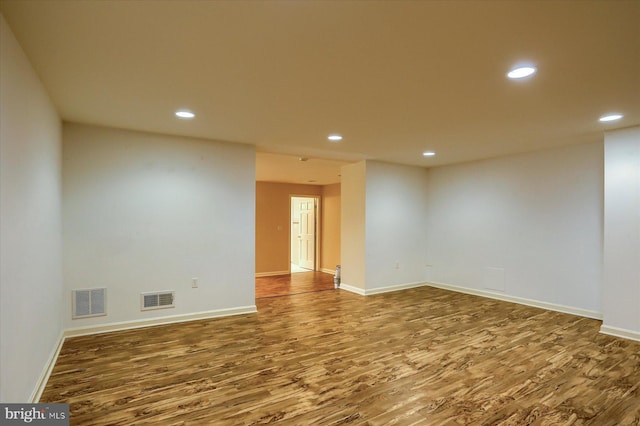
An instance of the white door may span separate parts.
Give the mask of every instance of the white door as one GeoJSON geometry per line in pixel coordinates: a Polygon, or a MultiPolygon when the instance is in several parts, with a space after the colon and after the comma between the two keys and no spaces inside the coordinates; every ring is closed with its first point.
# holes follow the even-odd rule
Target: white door
{"type": "Polygon", "coordinates": [[[299,233],[298,237],[299,241],[299,266],[305,268],[315,270],[315,199],[311,198],[297,200],[299,203],[299,233]]]}

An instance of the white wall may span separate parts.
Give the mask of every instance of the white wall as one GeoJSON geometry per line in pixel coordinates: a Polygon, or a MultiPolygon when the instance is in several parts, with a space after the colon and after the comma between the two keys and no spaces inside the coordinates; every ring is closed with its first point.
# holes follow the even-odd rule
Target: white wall
{"type": "Polygon", "coordinates": [[[62,295],[60,194],[61,190],[60,165],[61,127],[59,118],[42,84],[4,19],[0,14],[0,264],[0,402],[29,402],[40,378],[61,336],[62,326],[61,299],[62,295]]]}
{"type": "Polygon", "coordinates": [[[427,280],[481,290],[585,310],[596,315],[601,312],[602,246],[603,149],[601,143],[566,147],[458,165],[428,169],[428,213],[426,218],[429,235],[427,263],[432,266],[427,270],[427,280]]]}
{"type": "Polygon", "coordinates": [[[424,282],[427,234],[424,220],[427,208],[426,199],[427,169],[373,161],[367,161],[366,166],[366,290],[370,291],[378,288],[424,282]]]}
{"type": "Polygon", "coordinates": [[[640,127],[605,133],[605,186],[604,209],[604,263],[603,308],[604,317],[603,332],[640,339],[640,127]]]}
{"type": "Polygon", "coordinates": [[[66,328],[74,328],[226,309],[255,306],[255,152],[252,146],[128,131],[65,123],[63,158],[64,316],[66,328]],[[106,287],[108,292],[108,316],[71,320],[71,289],[106,287]],[[158,290],[176,290],[176,308],[141,312],[138,293],[158,290]],[[191,289],[192,277],[199,277],[199,288],[191,289]]]}
{"type": "Polygon", "coordinates": [[[363,161],[342,167],[341,172],[341,235],[340,239],[341,249],[341,280],[344,285],[355,287],[361,290],[365,289],[366,248],[365,244],[366,202],[366,173],[367,163],[363,161]]]}

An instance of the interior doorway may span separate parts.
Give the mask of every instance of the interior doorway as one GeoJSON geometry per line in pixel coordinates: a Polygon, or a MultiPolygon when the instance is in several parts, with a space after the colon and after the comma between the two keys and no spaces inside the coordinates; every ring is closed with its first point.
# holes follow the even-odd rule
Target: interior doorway
{"type": "Polygon", "coordinates": [[[291,273],[315,271],[317,264],[317,249],[318,197],[291,196],[290,199],[291,212],[290,217],[290,255],[291,273]]]}

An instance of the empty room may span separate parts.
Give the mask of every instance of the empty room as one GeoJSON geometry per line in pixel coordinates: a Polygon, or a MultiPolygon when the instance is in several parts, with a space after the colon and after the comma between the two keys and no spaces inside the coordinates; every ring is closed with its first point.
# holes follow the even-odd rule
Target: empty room
{"type": "Polygon", "coordinates": [[[98,425],[242,425],[274,423],[296,425],[640,425],[640,1],[414,1],[0,0],[0,424],[51,424],[98,425]]]}

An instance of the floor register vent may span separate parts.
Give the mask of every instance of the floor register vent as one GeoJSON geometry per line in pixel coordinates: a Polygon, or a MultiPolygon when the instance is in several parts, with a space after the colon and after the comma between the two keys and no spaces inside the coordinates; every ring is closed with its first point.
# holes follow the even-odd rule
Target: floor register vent
{"type": "Polygon", "coordinates": [[[149,310],[158,309],[171,308],[175,307],[174,303],[175,295],[175,291],[162,291],[164,292],[142,293],[140,295],[141,310],[149,310]]]}
{"type": "Polygon", "coordinates": [[[72,319],[100,316],[106,315],[106,288],[96,288],[92,289],[80,289],[72,290],[72,319]]]}

